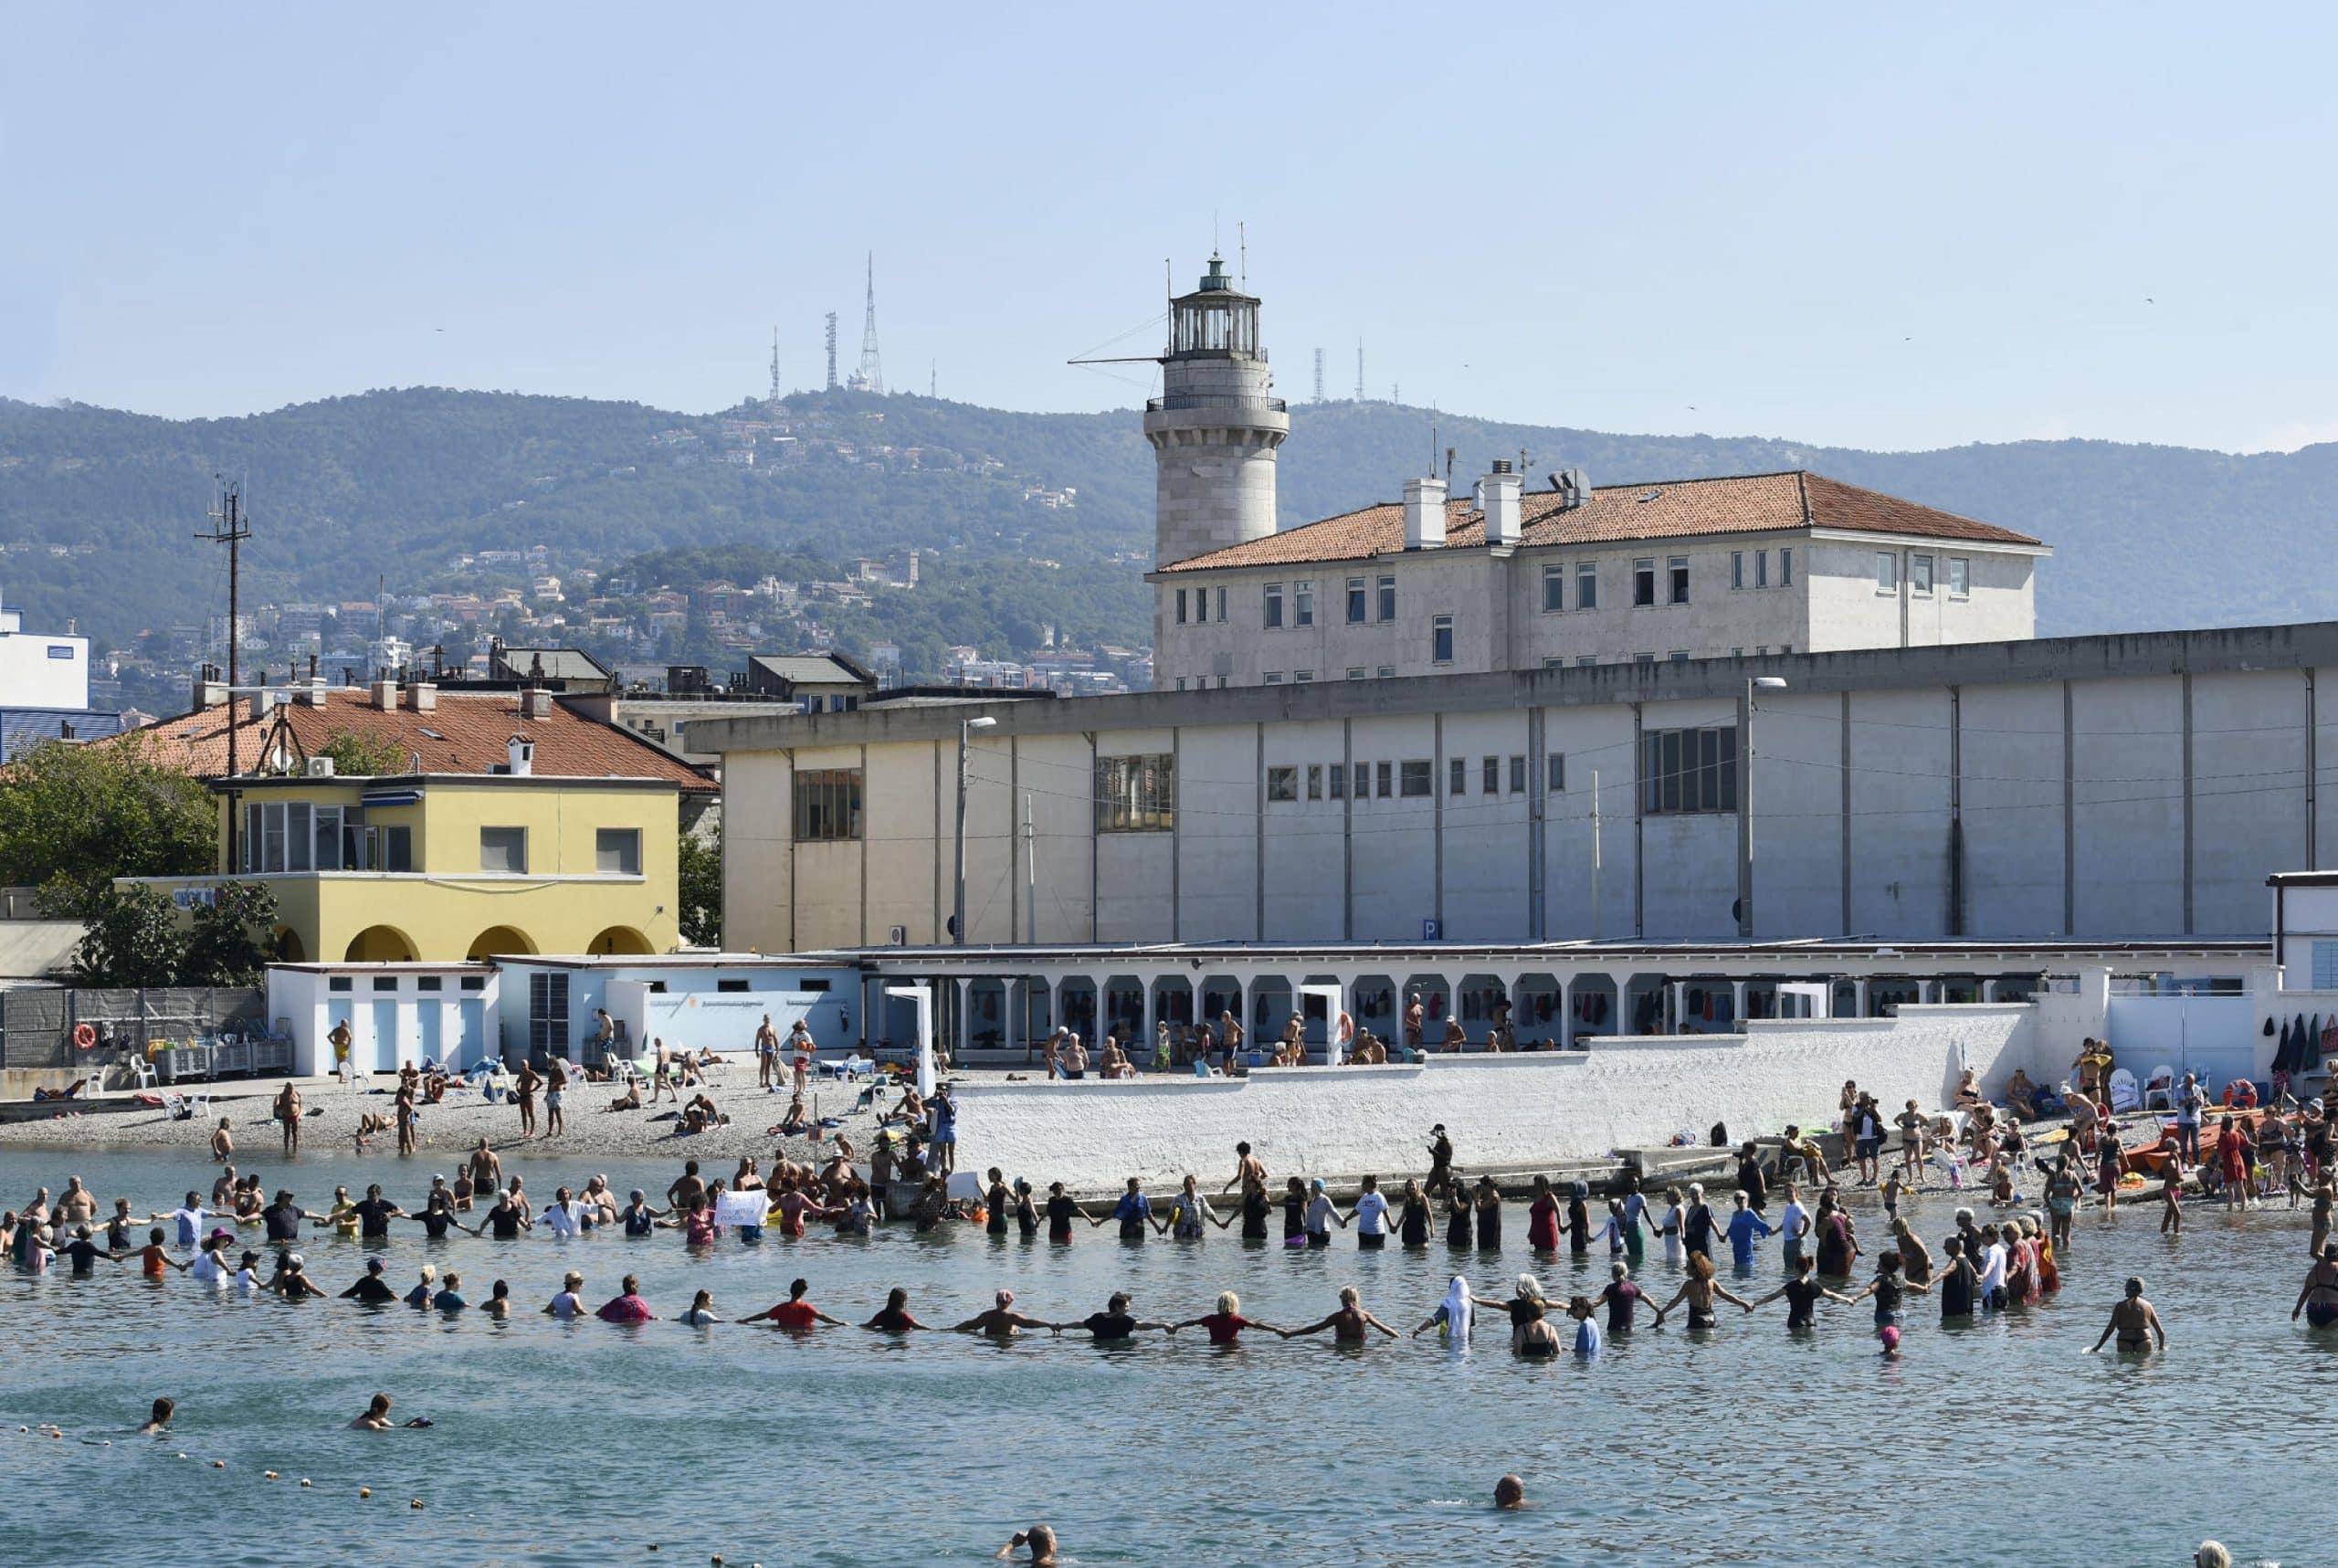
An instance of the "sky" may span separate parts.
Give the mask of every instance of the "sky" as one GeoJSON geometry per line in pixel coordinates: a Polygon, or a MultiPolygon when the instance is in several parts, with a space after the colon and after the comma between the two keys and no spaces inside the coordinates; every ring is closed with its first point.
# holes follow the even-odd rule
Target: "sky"
{"type": "Polygon", "coordinates": [[[1743,435],[1891,449],[2074,436],[2251,451],[2338,438],[2338,323],[2332,308],[2338,9],[2276,6],[1227,5],[102,5],[14,8],[0,37],[0,395],[208,417],[400,384],[508,389],[713,410],[765,389],[774,328],[788,387],[821,384],[823,315],[837,311],[844,369],[858,362],[866,255],[873,251],[887,384],[998,407],[1124,408],[1146,393],[1150,365],[1071,366],[1083,353],[1144,353],[1158,344],[1165,274],[1192,288],[1216,239],[1235,260],[1238,225],[1282,395],[1308,398],[1321,346],[1329,396],[1353,395],[1360,342],[1368,394],[1493,418],[1636,433],[1743,435]]]}

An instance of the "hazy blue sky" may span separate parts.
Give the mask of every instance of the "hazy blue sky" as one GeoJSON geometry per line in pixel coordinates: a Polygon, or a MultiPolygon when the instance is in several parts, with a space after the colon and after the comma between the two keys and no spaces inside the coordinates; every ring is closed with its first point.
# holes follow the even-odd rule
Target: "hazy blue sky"
{"type": "Polygon", "coordinates": [[[1164,258],[1188,288],[1218,226],[1230,256],[1240,220],[1282,392],[1306,397],[1319,344],[1334,395],[1349,394],[1363,338],[1371,393],[1494,416],[1630,431],[1756,434],[1895,448],[2067,434],[2250,449],[2338,437],[2333,165],[2338,16],[2330,7],[1261,5],[1223,6],[95,5],[13,8],[0,38],[0,395],[68,397],[173,415],[238,413],[378,386],[432,384],[627,398],[700,411],[762,389],[774,324],[790,385],[819,384],[821,314],[839,310],[848,368],[858,347],[863,251],[874,248],[889,381],[1006,407],[1100,409],[1141,397],[1150,366],[1072,369],[1063,362],[1158,315],[1164,258]]]}

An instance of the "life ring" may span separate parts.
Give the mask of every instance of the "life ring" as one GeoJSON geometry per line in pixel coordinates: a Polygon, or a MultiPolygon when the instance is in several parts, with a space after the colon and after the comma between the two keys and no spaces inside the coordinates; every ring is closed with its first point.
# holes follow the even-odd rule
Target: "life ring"
{"type": "Polygon", "coordinates": [[[1352,1042],[1355,1034],[1355,1026],[1352,1015],[1343,1010],[1338,1016],[1335,1033],[1336,1043],[1345,1047],[1352,1042]]]}
{"type": "Polygon", "coordinates": [[[79,1049],[87,1050],[94,1047],[98,1042],[98,1035],[93,1026],[86,1021],[75,1024],[71,1037],[74,1044],[79,1049]]]}

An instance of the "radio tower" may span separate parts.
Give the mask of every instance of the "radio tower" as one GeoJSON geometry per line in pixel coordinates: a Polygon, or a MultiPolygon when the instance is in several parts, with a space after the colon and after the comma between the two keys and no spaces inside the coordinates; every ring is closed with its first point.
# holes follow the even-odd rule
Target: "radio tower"
{"type": "Polygon", "coordinates": [[[1314,350],[1313,401],[1320,404],[1324,400],[1324,350],[1319,346],[1314,350]]]}
{"type": "Polygon", "coordinates": [[[852,390],[880,395],[884,391],[877,331],[873,276],[873,250],[868,258],[868,278],[863,343],[858,368],[849,384],[852,390]]]}
{"type": "Polygon", "coordinates": [[[770,370],[770,386],[768,401],[774,405],[782,401],[778,339],[778,328],[774,326],[770,370]]]}
{"type": "Polygon", "coordinates": [[[832,311],[826,314],[826,353],[827,356],[826,390],[831,394],[838,389],[837,363],[837,314],[832,311]]]}
{"type": "Polygon", "coordinates": [[[1357,352],[1357,374],[1355,390],[1355,400],[1360,403],[1365,400],[1366,395],[1364,376],[1364,353],[1363,342],[1359,341],[1357,352]]]}

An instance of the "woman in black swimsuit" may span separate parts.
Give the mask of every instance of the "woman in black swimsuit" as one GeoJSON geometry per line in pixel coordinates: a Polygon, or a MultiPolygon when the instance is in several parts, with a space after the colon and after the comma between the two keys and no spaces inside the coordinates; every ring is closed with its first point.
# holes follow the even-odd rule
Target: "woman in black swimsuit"
{"type": "Polygon", "coordinates": [[[1979,1277],[1961,1238],[1952,1237],[1944,1242],[1945,1258],[1937,1279],[1941,1301],[1941,1315],[1943,1320],[1972,1317],[1979,1277]]]}
{"type": "Polygon", "coordinates": [[[1283,1239],[1286,1247],[1306,1246],[1305,1211],[1307,1204],[1306,1189],[1298,1176],[1289,1178],[1283,1202],[1283,1239]]]}
{"type": "Polygon", "coordinates": [[[1430,1215],[1427,1201],[1417,1180],[1407,1180],[1402,1196],[1402,1207],[1398,1226],[1401,1246],[1407,1248],[1426,1247],[1428,1240],[1430,1215]]]}
{"type": "Polygon", "coordinates": [[[991,1167],[987,1173],[988,1186],[985,1196],[986,1219],[985,1229],[988,1236],[1004,1238],[1008,1233],[1009,1225],[1008,1213],[1012,1200],[999,1167],[991,1167]]]}
{"type": "Polygon", "coordinates": [[[1467,1188],[1456,1181],[1448,1184],[1448,1218],[1447,1238],[1449,1247],[1467,1249],[1473,1246],[1473,1223],[1474,1203],[1467,1188]]]}
{"type": "Polygon", "coordinates": [[[1717,1300],[1727,1300],[1750,1313],[1752,1305],[1718,1284],[1714,1278],[1714,1267],[1709,1255],[1692,1252],[1687,1258],[1687,1276],[1672,1299],[1658,1310],[1659,1319],[1685,1300],[1688,1304],[1687,1326],[1691,1329],[1715,1327],[1713,1302],[1717,1300]]]}
{"type": "Polygon", "coordinates": [[[1016,1224],[1020,1236],[1027,1240],[1036,1236],[1039,1228],[1039,1216],[1034,1205],[1031,1184],[1027,1179],[1018,1178],[1014,1185],[1016,1224]]]}
{"type": "Polygon", "coordinates": [[[1789,1311],[1786,1326],[1789,1331],[1815,1329],[1815,1306],[1821,1298],[1846,1305],[1853,1304],[1853,1300],[1820,1284],[1815,1274],[1816,1261],[1808,1253],[1796,1258],[1796,1273],[1778,1289],[1752,1304],[1755,1309],[1783,1296],[1788,1300],[1789,1311]]]}
{"type": "Polygon", "coordinates": [[[1501,1196],[1490,1176],[1481,1176],[1477,1184],[1473,1200],[1476,1209],[1477,1249],[1486,1251],[1499,1251],[1501,1244],[1501,1196]]]}
{"type": "Polygon", "coordinates": [[[1263,1241],[1267,1239],[1269,1202],[1263,1188],[1252,1184],[1245,1187],[1241,1201],[1240,1219],[1242,1238],[1247,1241],[1263,1241]]]}

